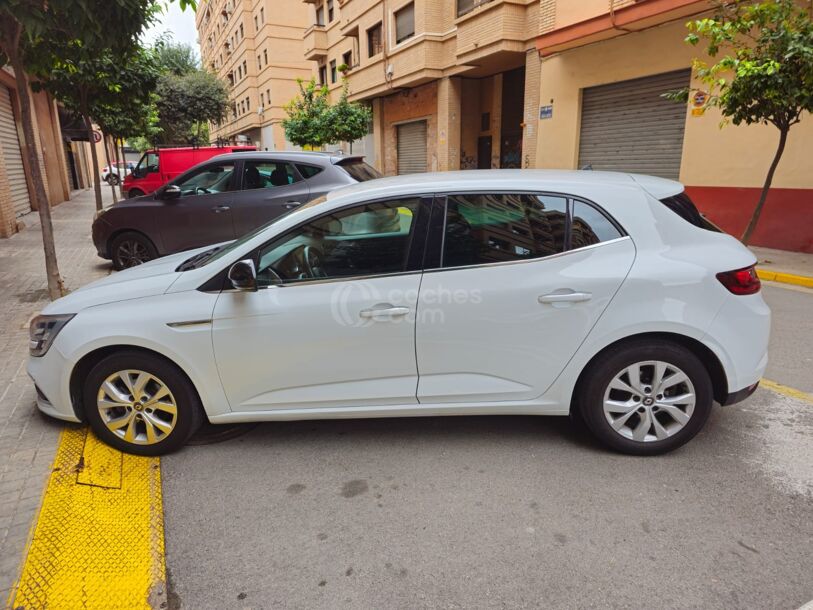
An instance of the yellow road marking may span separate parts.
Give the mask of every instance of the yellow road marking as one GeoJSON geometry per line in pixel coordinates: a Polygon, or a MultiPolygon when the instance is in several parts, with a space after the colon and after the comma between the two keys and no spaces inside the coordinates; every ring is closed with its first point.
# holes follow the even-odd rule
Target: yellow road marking
{"type": "Polygon", "coordinates": [[[761,280],[778,282],[813,288],[813,277],[792,274],[765,270],[757,268],[757,275],[761,280]]]}
{"type": "Polygon", "coordinates": [[[158,608],[166,602],[163,515],[159,459],[124,454],[102,443],[87,429],[67,429],[62,432],[57,453],[19,581],[9,600],[9,607],[27,609],[50,608],[69,609],[158,608]]]}
{"type": "Polygon", "coordinates": [[[813,404],[813,394],[809,394],[791,387],[763,378],[759,381],[761,386],[773,391],[792,398],[813,404]]]}

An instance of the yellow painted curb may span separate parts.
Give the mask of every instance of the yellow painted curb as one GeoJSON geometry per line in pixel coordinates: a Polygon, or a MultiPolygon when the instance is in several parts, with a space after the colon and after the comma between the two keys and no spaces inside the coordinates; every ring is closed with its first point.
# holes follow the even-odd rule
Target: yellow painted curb
{"type": "Polygon", "coordinates": [[[159,459],[125,454],[103,444],[87,428],[63,430],[57,453],[19,581],[9,600],[9,607],[26,609],[53,608],[65,609],[160,608],[166,605],[166,586],[162,497],[159,459]]]}
{"type": "Polygon", "coordinates": [[[757,268],[757,275],[762,280],[779,282],[811,288],[813,288],[813,277],[792,274],[781,272],[769,271],[757,268]]]}
{"type": "Polygon", "coordinates": [[[760,386],[794,399],[804,401],[813,404],[813,395],[804,392],[788,386],[763,378],[760,380],[760,386]]]}

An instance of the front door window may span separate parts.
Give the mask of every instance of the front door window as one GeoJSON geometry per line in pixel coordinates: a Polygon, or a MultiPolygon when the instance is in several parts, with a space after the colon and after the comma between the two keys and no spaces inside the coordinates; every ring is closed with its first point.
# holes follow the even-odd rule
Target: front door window
{"type": "Polygon", "coordinates": [[[188,175],[175,184],[181,188],[181,197],[222,193],[234,190],[234,163],[220,163],[222,164],[208,165],[188,175]]]}

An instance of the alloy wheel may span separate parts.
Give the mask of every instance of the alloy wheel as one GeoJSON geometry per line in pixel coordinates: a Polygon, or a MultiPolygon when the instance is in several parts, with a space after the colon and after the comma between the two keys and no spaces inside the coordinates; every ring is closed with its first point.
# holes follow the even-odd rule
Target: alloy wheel
{"type": "Polygon", "coordinates": [[[140,370],[121,370],[107,377],[100,387],[97,394],[97,405],[102,421],[108,430],[126,442],[141,445],[151,445],[162,441],[174,430],[177,420],[177,403],[169,388],[156,376],[140,370]]]}
{"type": "Polygon", "coordinates": [[[117,250],[117,257],[121,264],[121,268],[130,268],[144,263],[150,260],[149,252],[144,244],[134,239],[129,239],[120,243],[117,250]]]}
{"type": "Polygon", "coordinates": [[[607,421],[616,433],[629,440],[645,443],[664,440],[676,434],[686,426],[692,417],[696,402],[695,388],[686,373],[676,366],[662,361],[643,361],[629,365],[613,377],[604,394],[603,411],[607,421]]]}

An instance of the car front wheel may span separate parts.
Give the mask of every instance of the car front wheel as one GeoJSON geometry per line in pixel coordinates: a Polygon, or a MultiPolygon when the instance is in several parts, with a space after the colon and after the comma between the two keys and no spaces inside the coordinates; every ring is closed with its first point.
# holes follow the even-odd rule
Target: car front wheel
{"type": "Polygon", "coordinates": [[[652,455],[665,453],[680,447],[696,435],[708,419],[713,404],[713,390],[710,377],[702,362],[688,349],[678,344],[660,340],[648,342],[636,342],[609,349],[593,363],[582,378],[582,388],[578,389],[577,407],[591,432],[606,445],[620,452],[636,455],[652,455]]]}
{"type": "Polygon", "coordinates": [[[125,232],[115,237],[112,241],[110,245],[111,260],[115,269],[119,270],[136,266],[157,258],[158,254],[156,249],[152,242],[144,235],[136,232],[125,232]]]}
{"type": "Polygon", "coordinates": [[[166,454],[182,447],[200,426],[203,420],[202,409],[196,392],[190,381],[177,367],[161,358],[137,351],[123,351],[104,358],[92,369],[85,382],[83,399],[87,418],[96,435],[110,445],[128,453],[153,456],[166,454]]]}

